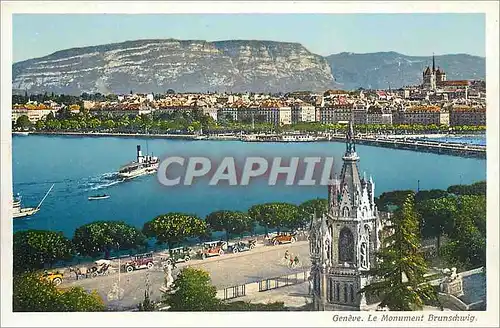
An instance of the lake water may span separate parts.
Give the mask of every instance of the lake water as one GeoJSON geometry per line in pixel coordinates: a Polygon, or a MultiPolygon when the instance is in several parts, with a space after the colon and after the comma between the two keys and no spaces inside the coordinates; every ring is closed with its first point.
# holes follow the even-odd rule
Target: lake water
{"type": "MultiPolygon", "coordinates": [[[[144,152],[148,150],[156,155],[197,156],[208,156],[212,158],[257,156],[268,157],[280,155],[293,156],[333,156],[339,164],[346,145],[336,142],[300,143],[245,143],[237,141],[190,141],[136,138],[51,136],[32,135],[28,136],[13,136],[13,171],[14,193],[21,193],[23,206],[35,206],[53,182],[54,188],[45,201],[39,213],[29,218],[13,221],[14,231],[25,229],[47,229],[61,231],[70,238],[74,230],[81,225],[98,220],[122,220],[141,228],[145,222],[158,215],[170,212],[186,212],[204,216],[213,211],[225,209],[232,210],[246,210],[252,205],[265,202],[284,201],[298,204],[306,200],[318,197],[327,198],[326,186],[285,186],[283,182],[275,186],[268,186],[266,181],[260,179],[246,187],[208,186],[203,180],[191,186],[169,187],[162,186],[155,175],[145,176],[124,182],[117,182],[112,176],[120,166],[134,159],[136,145],[141,144],[144,152]],[[110,194],[110,199],[98,201],[87,201],[88,196],[101,193],[110,194]]],[[[486,179],[486,160],[466,158],[358,145],[357,152],[360,157],[360,171],[373,176],[377,195],[383,192],[398,189],[416,189],[418,179],[421,189],[446,188],[450,185],[462,183],[466,184],[486,179]]],[[[340,164],[335,169],[340,171],[340,164]]]]}

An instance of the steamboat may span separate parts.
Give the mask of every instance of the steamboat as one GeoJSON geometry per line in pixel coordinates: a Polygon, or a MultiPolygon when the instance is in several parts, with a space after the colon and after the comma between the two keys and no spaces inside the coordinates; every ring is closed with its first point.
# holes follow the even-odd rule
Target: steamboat
{"type": "Polygon", "coordinates": [[[159,163],[159,158],[151,155],[143,155],[141,151],[141,146],[137,144],[137,151],[136,160],[125,165],[120,168],[118,172],[118,176],[123,179],[130,179],[144,175],[151,174],[155,173],[158,169],[159,163]]]}

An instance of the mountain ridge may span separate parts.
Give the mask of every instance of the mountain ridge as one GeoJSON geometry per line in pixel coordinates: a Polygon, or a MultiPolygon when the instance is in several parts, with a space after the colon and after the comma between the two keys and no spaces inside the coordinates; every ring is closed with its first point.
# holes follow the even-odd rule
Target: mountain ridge
{"type": "Polygon", "coordinates": [[[148,38],[146,39],[126,40],[117,42],[106,43],[95,45],[89,45],[85,46],[73,47],[65,49],[58,50],[45,55],[21,60],[19,61],[13,62],[13,65],[28,61],[30,61],[55,55],[66,52],[78,50],[84,50],[108,46],[121,45],[129,43],[153,42],[162,41],[168,41],[191,42],[219,43],[232,42],[236,43],[239,42],[252,42],[271,43],[275,43],[295,45],[300,45],[307,49],[305,46],[298,42],[279,41],[269,40],[247,39],[237,39],[211,40],[213,41],[198,39],[184,39],[168,38],[164,39],[152,38],[153,39],[148,38]]]}
{"type": "Polygon", "coordinates": [[[66,49],[44,56],[13,63],[13,90],[27,90],[31,92],[50,91],[61,93],[102,92],[128,92],[128,88],[139,91],[162,92],[169,88],[182,91],[231,91],[275,92],[284,89],[313,89],[318,90],[334,87],[334,81],[329,64],[325,58],[311,52],[299,43],[258,40],[225,40],[212,42],[204,40],[152,39],[142,39],[115,43],[66,49]]]}
{"type": "MultiPolygon", "coordinates": [[[[379,89],[421,84],[423,68],[432,65],[432,57],[407,55],[394,51],[386,51],[367,53],[342,52],[323,57],[310,51],[300,43],[265,40],[247,40],[243,39],[211,41],[203,40],[184,40],[169,38],[165,39],[142,39],[63,49],[44,56],[20,61],[13,64],[13,91],[46,92],[80,94],[84,92],[106,92],[123,93],[133,90],[140,92],[163,92],[169,88],[182,92],[226,91],[233,92],[272,92],[302,90],[318,91],[333,88],[356,89],[361,87],[379,89]]],[[[437,65],[446,71],[448,79],[485,79],[485,57],[466,54],[445,54],[435,56],[437,65]]]]}

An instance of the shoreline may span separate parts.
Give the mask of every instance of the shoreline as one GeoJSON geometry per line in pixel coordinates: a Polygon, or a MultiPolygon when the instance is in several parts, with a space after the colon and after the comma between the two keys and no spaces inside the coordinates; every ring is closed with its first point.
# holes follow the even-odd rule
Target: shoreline
{"type": "MultiPolygon", "coordinates": [[[[469,137],[486,136],[483,134],[464,134],[462,135],[438,133],[434,134],[399,134],[395,135],[363,134],[359,133],[355,138],[357,144],[367,146],[424,152],[446,155],[465,157],[486,158],[486,145],[469,142],[454,142],[453,138],[465,138],[469,137]],[[433,139],[443,138],[446,140],[433,140],[433,139]]],[[[345,143],[345,135],[340,133],[316,135],[310,134],[294,134],[288,134],[293,138],[284,138],[285,134],[258,134],[237,135],[233,134],[229,135],[211,135],[165,134],[118,133],[102,132],[42,132],[38,131],[33,133],[19,132],[17,134],[28,136],[29,134],[44,135],[83,137],[112,137],[135,138],[149,138],[194,141],[234,141],[254,143],[308,143],[330,142],[345,143]]]]}
{"type": "MultiPolygon", "coordinates": [[[[100,132],[69,132],[29,131],[24,132],[20,131],[12,131],[12,135],[44,135],[67,136],[101,137],[131,137],[148,138],[169,139],[192,140],[201,141],[205,140],[216,141],[242,141],[240,135],[231,134],[205,135],[202,136],[189,134],[157,134],[135,133],[100,132]]],[[[468,137],[485,136],[485,133],[470,133],[460,134],[438,133],[416,134],[396,134],[392,135],[388,134],[374,134],[358,133],[358,136],[364,137],[371,136],[376,136],[388,139],[413,138],[453,138],[468,137]]],[[[334,134],[329,133],[319,137],[321,139],[315,140],[308,140],[278,141],[279,142],[309,142],[338,141],[334,139],[328,140],[326,136],[331,135],[337,136],[340,133],[334,134]]],[[[251,140],[251,142],[276,142],[276,141],[262,140],[251,140]]],[[[256,134],[244,134],[247,135],[258,135],[256,134]]],[[[279,136],[287,135],[285,134],[280,134],[279,136]]],[[[313,135],[307,133],[304,135],[313,135]]],[[[260,134],[263,135],[271,135],[269,134],[260,134]]]]}

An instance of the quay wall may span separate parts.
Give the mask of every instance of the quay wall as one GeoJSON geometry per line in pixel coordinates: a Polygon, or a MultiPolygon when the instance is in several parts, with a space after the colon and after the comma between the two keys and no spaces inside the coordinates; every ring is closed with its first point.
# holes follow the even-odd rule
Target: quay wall
{"type": "MultiPolygon", "coordinates": [[[[433,153],[456,156],[480,158],[486,158],[486,146],[452,144],[434,142],[422,141],[406,140],[406,141],[394,139],[380,139],[376,138],[372,139],[364,138],[357,138],[356,141],[357,144],[380,147],[398,149],[433,153]]],[[[331,140],[342,142],[344,140],[342,137],[332,137],[331,140]]]]}

